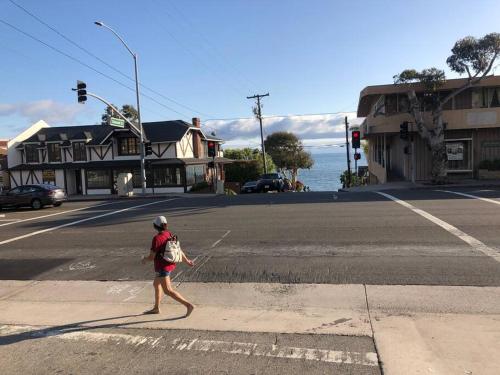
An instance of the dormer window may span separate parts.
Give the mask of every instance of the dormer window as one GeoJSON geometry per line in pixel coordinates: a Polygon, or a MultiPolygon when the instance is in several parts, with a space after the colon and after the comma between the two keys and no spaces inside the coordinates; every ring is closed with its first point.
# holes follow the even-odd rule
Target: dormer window
{"type": "Polygon", "coordinates": [[[45,142],[46,140],[46,135],[44,134],[38,134],[37,137],[38,135],[38,140],[41,142],[45,142]]]}
{"type": "Polygon", "coordinates": [[[47,145],[48,151],[48,158],[49,162],[61,162],[61,153],[60,144],[56,143],[50,143],[47,145]]]}
{"type": "Polygon", "coordinates": [[[26,163],[39,163],[39,155],[38,146],[35,144],[26,144],[25,147],[25,155],[26,163]]]}
{"type": "Polygon", "coordinates": [[[66,133],[60,133],[60,139],[64,141],[68,140],[68,137],[66,133]]]}

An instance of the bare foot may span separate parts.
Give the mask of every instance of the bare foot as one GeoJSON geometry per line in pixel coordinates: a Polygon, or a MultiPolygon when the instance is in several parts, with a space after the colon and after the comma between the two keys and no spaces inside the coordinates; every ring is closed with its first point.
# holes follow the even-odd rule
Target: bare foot
{"type": "Polygon", "coordinates": [[[159,308],[154,308],[150,310],[144,312],[143,314],[159,314],[160,312],[159,308]]]}
{"type": "Polygon", "coordinates": [[[187,311],[185,317],[189,317],[194,309],[194,305],[190,304],[187,307],[187,311]]]}

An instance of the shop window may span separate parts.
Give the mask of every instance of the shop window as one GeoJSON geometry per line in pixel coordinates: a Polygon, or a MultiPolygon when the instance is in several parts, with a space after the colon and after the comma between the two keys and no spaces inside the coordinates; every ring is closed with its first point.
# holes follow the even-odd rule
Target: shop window
{"type": "Polygon", "coordinates": [[[43,184],[47,184],[56,185],[55,171],[53,170],[43,170],[42,173],[42,182],[43,184]]]}
{"type": "Polygon", "coordinates": [[[108,170],[87,170],[87,188],[91,189],[102,188],[110,188],[111,184],[111,172],[108,170]]]}
{"type": "Polygon", "coordinates": [[[84,142],[76,142],[74,143],[73,144],[73,161],[86,161],[87,159],[85,144],[84,142]]]}
{"type": "Polygon", "coordinates": [[[39,155],[38,146],[34,144],[28,144],[26,145],[25,146],[25,153],[26,163],[38,163],[39,161],[39,155]]]}
{"type": "Polygon", "coordinates": [[[139,141],[137,138],[133,137],[128,137],[130,138],[118,138],[118,153],[120,156],[133,155],[138,155],[140,152],[140,147],[139,141]]]}
{"type": "Polygon", "coordinates": [[[472,139],[465,139],[455,140],[451,139],[445,141],[446,145],[447,159],[447,172],[472,172],[472,139]]]}
{"type": "Polygon", "coordinates": [[[48,150],[48,154],[49,162],[61,162],[61,153],[60,144],[56,143],[49,143],[47,146],[48,150]]]}
{"type": "Polygon", "coordinates": [[[180,169],[172,167],[168,167],[164,168],[157,168],[153,169],[153,178],[155,187],[170,186],[176,186],[181,185],[180,169]]]}
{"type": "Polygon", "coordinates": [[[193,185],[197,183],[205,181],[206,177],[206,169],[205,165],[189,165],[191,166],[186,166],[186,184],[189,185],[193,185]]]}

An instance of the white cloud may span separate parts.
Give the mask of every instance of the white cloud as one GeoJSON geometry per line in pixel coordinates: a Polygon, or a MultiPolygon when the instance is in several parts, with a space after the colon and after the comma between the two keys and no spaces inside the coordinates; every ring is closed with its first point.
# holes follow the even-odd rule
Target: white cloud
{"type": "MultiPolygon", "coordinates": [[[[347,112],[345,113],[314,115],[298,116],[271,116],[263,118],[264,137],[267,135],[277,131],[287,131],[295,134],[304,141],[308,140],[316,144],[323,144],[330,142],[334,139],[339,140],[345,137],[345,130],[344,119],[347,115],[350,125],[356,125],[361,123],[362,119],[358,119],[355,112],[347,112]]],[[[250,147],[255,147],[255,143],[260,144],[260,129],[258,120],[251,118],[246,119],[226,120],[215,120],[207,121],[206,125],[210,130],[215,129],[217,136],[227,141],[229,145],[237,144],[242,145],[246,144],[250,147]]]]}
{"type": "Polygon", "coordinates": [[[83,106],[76,104],[68,104],[57,102],[53,100],[40,100],[38,101],[26,102],[7,104],[9,103],[0,103],[0,117],[5,116],[13,116],[13,115],[25,118],[31,123],[35,122],[42,119],[47,122],[57,124],[73,122],[78,114],[79,114],[85,110],[83,106]]]}

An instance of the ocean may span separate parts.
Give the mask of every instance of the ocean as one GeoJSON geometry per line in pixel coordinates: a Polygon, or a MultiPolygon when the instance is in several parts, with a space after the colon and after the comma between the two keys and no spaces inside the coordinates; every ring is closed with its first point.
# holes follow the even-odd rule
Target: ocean
{"type": "MultiPolygon", "coordinates": [[[[340,176],[347,168],[345,148],[336,152],[312,152],[312,156],[314,160],[314,165],[310,170],[304,169],[299,170],[298,176],[298,180],[310,188],[311,191],[328,191],[337,190],[342,187],[340,180],[340,176]]],[[[366,165],[366,161],[362,153],[362,159],[358,161],[358,166],[366,165]]],[[[351,160],[351,167],[354,172],[354,161],[351,160]]],[[[351,153],[351,158],[352,160],[352,151],[351,153]]]]}

